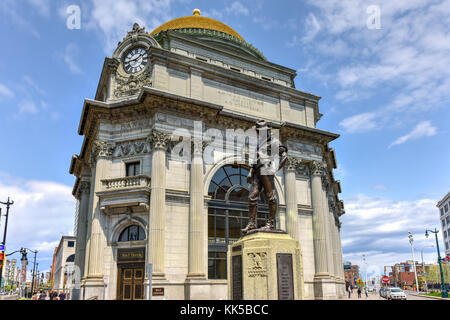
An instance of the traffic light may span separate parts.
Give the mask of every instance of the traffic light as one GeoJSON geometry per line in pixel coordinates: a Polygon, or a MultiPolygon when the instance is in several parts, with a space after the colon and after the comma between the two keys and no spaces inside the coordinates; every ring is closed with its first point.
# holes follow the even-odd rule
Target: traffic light
{"type": "Polygon", "coordinates": [[[0,266],[3,266],[4,264],[4,252],[0,252],[0,266]]]}

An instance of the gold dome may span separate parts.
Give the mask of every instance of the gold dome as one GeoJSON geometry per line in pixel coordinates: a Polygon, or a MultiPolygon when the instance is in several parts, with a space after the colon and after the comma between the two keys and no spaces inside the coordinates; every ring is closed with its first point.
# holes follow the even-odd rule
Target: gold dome
{"type": "Polygon", "coordinates": [[[165,23],[150,33],[154,36],[162,31],[170,30],[183,29],[204,29],[213,30],[225,33],[233,36],[239,39],[245,41],[235,30],[221,22],[211,18],[203,17],[200,14],[200,9],[194,9],[192,16],[188,16],[177,18],[165,23]]]}

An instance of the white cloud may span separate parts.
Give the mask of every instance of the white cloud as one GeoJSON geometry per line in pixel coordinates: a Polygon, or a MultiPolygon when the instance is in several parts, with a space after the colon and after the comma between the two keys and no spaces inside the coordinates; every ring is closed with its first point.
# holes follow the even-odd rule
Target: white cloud
{"type": "Polygon", "coordinates": [[[4,85],[0,83],[0,96],[4,96],[10,98],[14,97],[14,92],[4,85]]]}
{"type": "Polygon", "coordinates": [[[36,114],[38,111],[38,109],[35,103],[31,100],[26,99],[21,101],[20,101],[18,105],[19,110],[18,111],[19,115],[26,114],[36,114]]]}
{"type": "Polygon", "coordinates": [[[77,45],[71,43],[66,46],[66,47],[62,56],[63,61],[64,61],[69,68],[70,72],[74,74],[79,74],[83,73],[81,69],[77,64],[75,60],[79,53],[79,49],[77,45]]]}
{"type": "Polygon", "coordinates": [[[302,42],[309,42],[313,40],[320,30],[321,28],[319,23],[316,17],[313,13],[310,13],[306,19],[304,29],[308,31],[305,34],[302,38],[302,42]]]}
{"type": "Polygon", "coordinates": [[[363,132],[371,130],[377,128],[377,123],[375,122],[376,116],[374,113],[362,113],[345,119],[340,122],[339,126],[343,127],[347,132],[352,133],[363,132]]]}
{"type": "MultiPolygon", "coordinates": [[[[346,101],[364,100],[386,91],[388,87],[393,89],[390,93],[386,93],[378,106],[371,105],[370,113],[376,113],[380,121],[373,129],[384,127],[389,123],[409,123],[422,112],[444,108],[450,98],[450,25],[442,22],[450,19],[450,0],[435,0],[429,1],[413,0],[390,1],[381,3],[381,30],[369,30],[365,24],[369,16],[365,10],[371,4],[363,0],[331,0],[317,1],[309,0],[310,5],[316,8],[313,19],[311,15],[306,18],[303,31],[304,49],[307,55],[317,61],[316,66],[317,72],[307,76],[325,78],[339,87],[335,95],[338,100],[346,101]]],[[[299,44],[298,38],[293,43],[299,44]]]]}
{"type": "Polygon", "coordinates": [[[386,186],[382,185],[375,185],[373,188],[377,190],[386,191],[388,188],[386,186]]]}
{"type": "MultiPolygon", "coordinates": [[[[54,248],[58,245],[61,235],[67,235],[68,231],[73,229],[75,206],[75,201],[71,193],[72,187],[49,181],[28,181],[10,177],[2,174],[0,177],[0,201],[5,202],[9,196],[14,202],[10,209],[9,215],[6,247],[6,251],[11,252],[26,247],[30,249],[39,251],[37,256],[38,260],[47,261],[44,263],[39,263],[40,271],[49,268],[54,248]]],[[[2,231],[4,224],[4,217],[2,220],[2,231]]],[[[5,213],[5,208],[1,211],[5,213]]]]}
{"type": "Polygon", "coordinates": [[[48,0],[28,0],[28,4],[29,2],[36,10],[37,8],[38,13],[43,16],[48,18],[50,15],[51,8],[50,7],[50,1],[48,0]]]}
{"type": "Polygon", "coordinates": [[[413,140],[418,139],[424,137],[428,137],[433,136],[437,134],[437,130],[436,127],[432,126],[430,121],[423,121],[416,125],[412,131],[405,135],[400,137],[393,142],[389,147],[389,148],[396,145],[402,144],[408,141],[409,140],[413,140]]]}
{"type": "MultiPolygon", "coordinates": [[[[433,239],[427,239],[424,234],[426,229],[433,229],[439,226],[439,213],[436,207],[437,200],[431,199],[421,199],[413,201],[393,201],[388,199],[371,197],[364,195],[359,195],[352,199],[347,199],[345,203],[346,214],[341,217],[342,223],[341,235],[345,260],[349,260],[362,266],[362,254],[366,254],[368,265],[382,269],[384,265],[391,265],[395,263],[411,259],[411,249],[408,239],[408,231],[412,232],[415,240],[414,245],[416,252],[416,260],[419,260],[421,248],[435,243],[433,239]]],[[[436,261],[436,255],[434,250],[424,250],[424,259],[427,263],[436,261]]]]}
{"type": "Polygon", "coordinates": [[[45,90],[41,89],[32,79],[30,76],[26,75],[24,78],[25,83],[26,83],[38,93],[42,95],[46,95],[46,94],[45,90]]]}
{"type": "Polygon", "coordinates": [[[231,13],[237,15],[243,15],[247,16],[249,15],[249,11],[242,3],[238,1],[234,1],[231,5],[231,6],[226,8],[225,11],[229,14],[231,13]]]}
{"type": "Polygon", "coordinates": [[[170,5],[173,0],[117,0],[113,1],[107,0],[92,0],[91,4],[87,2],[83,12],[91,12],[90,16],[86,25],[87,28],[94,28],[101,32],[101,36],[105,43],[105,50],[107,54],[111,55],[118,43],[131,29],[134,22],[139,23],[141,27],[145,26],[149,32],[172,18],[168,13],[170,10],[170,5]]]}

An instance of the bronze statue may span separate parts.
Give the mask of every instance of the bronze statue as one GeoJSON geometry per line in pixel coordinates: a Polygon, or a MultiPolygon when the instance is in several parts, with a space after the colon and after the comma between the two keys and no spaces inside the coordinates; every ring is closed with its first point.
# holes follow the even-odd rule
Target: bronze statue
{"type": "Polygon", "coordinates": [[[277,204],[274,189],[274,174],[284,166],[287,159],[287,147],[281,144],[279,140],[271,134],[271,128],[263,119],[256,122],[257,141],[256,156],[256,163],[252,164],[249,174],[246,181],[251,184],[251,190],[248,198],[249,204],[249,213],[250,219],[248,224],[245,228],[241,230],[243,235],[247,234],[251,230],[257,229],[256,221],[256,217],[258,206],[258,197],[260,192],[264,191],[265,198],[268,202],[270,216],[264,227],[258,230],[274,230],[274,222],[277,211],[277,204]],[[273,147],[278,147],[278,152],[271,153],[273,147]],[[278,167],[277,164],[276,157],[280,157],[278,167]]]}

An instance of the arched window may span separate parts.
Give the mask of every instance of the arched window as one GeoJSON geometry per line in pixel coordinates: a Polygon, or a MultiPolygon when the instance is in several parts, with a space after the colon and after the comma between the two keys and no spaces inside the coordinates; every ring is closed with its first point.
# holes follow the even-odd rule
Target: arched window
{"type": "MultiPolygon", "coordinates": [[[[218,170],[213,177],[209,186],[208,194],[212,197],[208,204],[208,279],[226,279],[227,275],[227,251],[228,245],[238,240],[241,236],[241,229],[245,228],[249,220],[248,213],[248,198],[250,185],[246,182],[249,171],[247,166],[227,165],[218,170]]],[[[260,203],[258,207],[257,222],[258,227],[262,226],[268,217],[268,207],[260,198],[260,203]]]]}
{"type": "Polygon", "coordinates": [[[73,254],[69,256],[66,260],[66,262],[74,262],[75,256],[75,254],[73,254]]]}
{"type": "Polygon", "coordinates": [[[131,225],[123,230],[119,237],[119,242],[132,241],[144,240],[145,238],[145,232],[140,226],[136,225],[131,225]]]}

